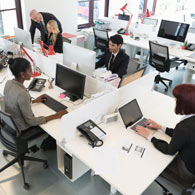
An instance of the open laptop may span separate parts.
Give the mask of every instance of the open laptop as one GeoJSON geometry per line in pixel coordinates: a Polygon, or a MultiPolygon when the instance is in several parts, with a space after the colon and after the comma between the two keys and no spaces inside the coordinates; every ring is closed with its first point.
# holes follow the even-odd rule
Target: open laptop
{"type": "Polygon", "coordinates": [[[119,112],[126,128],[134,130],[136,130],[136,125],[144,126],[145,127],[144,123],[147,119],[143,117],[142,111],[141,110],[136,99],[135,99],[130,102],[126,104],[120,108],[119,107],[119,112]]]}

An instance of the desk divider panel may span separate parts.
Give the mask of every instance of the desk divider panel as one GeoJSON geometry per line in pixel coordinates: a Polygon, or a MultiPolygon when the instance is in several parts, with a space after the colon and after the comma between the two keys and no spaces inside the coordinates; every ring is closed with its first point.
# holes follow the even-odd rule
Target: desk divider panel
{"type": "Polygon", "coordinates": [[[102,119],[102,116],[115,112],[115,111],[119,97],[118,96],[118,91],[114,91],[112,92],[107,94],[100,97],[77,109],[62,117],[62,137],[66,139],[65,140],[66,142],[77,134],[78,131],[76,127],[80,125],[82,123],[90,119],[94,121],[94,122],[98,124],[102,119]]]}

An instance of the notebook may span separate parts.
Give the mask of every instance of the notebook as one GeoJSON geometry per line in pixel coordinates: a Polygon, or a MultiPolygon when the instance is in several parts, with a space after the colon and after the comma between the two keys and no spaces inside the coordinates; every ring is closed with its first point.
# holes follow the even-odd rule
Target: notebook
{"type": "Polygon", "coordinates": [[[136,99],[135,99],[130,102],[126,104],[120,108],[119,107],[119,112],[126,128],[129,129],[135,130],[136,129],[136,125],[145,126],[144,124],[147,119],[143,117],[142,111],[141,110],[136,99]]]}

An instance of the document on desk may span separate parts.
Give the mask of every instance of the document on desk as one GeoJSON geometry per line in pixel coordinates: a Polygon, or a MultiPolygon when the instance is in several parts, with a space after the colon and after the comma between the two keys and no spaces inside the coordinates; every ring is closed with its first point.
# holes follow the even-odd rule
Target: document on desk
{"type": "Polygon", "coordinates": [[[124,138],[119,139],[116,145],[116,148],[119,153],[126,155],[130,157],[134,157],[138,159],[144,159],[146,155],[146,147],[140,145],[132,142],[131,141],[124,138]]]}

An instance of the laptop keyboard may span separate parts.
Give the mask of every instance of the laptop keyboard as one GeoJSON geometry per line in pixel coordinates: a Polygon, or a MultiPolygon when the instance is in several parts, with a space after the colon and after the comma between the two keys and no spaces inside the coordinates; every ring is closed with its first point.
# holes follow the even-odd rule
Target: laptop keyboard
{"type": "Polygon", "coordinates": [[[145,124],[144,124],[147,119],[146,118],[142,118],[141,120],[131,127],[132,130],[136,130],[136,126],[139,125],[145,127],[145,124]]]}
{"type": "Polygon", "coordinates": [[[59,111],[67,109],[67,107],[61,103],[57,101],[51,97],[46,94],[43,95],[46,96],[47,100],[43,102],[41,102],[53,110],[57,112],[59,112],[59,111]]]}

